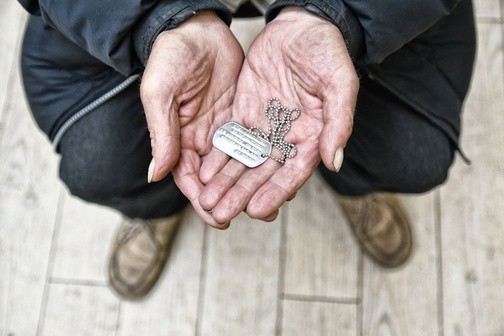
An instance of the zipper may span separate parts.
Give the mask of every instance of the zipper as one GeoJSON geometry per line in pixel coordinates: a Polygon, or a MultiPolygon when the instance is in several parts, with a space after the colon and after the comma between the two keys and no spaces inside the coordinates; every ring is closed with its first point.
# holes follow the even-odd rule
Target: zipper
{"type": "Polygon", "coordinates": [[[137,80],[141,76],[138,74],[129,77],[123,82],[94,101],[77,112],[62,125],[56,134],[53,141],[52,146],[55,151],[57,151],[57,148],[61,139],[68,130],[76,123],[81,119],[100,106],[121,92],[137,80]]]}

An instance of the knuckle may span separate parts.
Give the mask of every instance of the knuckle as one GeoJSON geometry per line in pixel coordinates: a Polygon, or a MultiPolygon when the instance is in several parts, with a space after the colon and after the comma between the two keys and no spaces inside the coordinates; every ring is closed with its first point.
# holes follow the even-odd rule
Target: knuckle
{"type": "Polygon", "coordinates": [[[146,101],[150,100],[155,99],[160,96],[160,91],[159,86],[155,81],[148,79],[144,79],[146,80],[142,80],[142,82],[140,86],[140,96],[142,101],[146,101]]]}
{"type": "Polygon", "coordinates": [[[350,113],[346,115],[345,125],[344,132],[349,135],[350,134],[351,134],[353,129],[354,121],[353,113],[350,113]]]}

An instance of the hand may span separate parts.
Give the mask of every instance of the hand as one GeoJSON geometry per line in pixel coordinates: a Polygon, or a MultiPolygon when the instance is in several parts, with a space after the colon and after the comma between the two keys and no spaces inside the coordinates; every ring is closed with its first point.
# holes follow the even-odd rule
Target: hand
{"type": "Polygon", "coordinates": [[[207,184],[200,197],[200,203],[204,209],[212,210],[212,216],[218,222],[227,222],[245,210],[251,217],[269,221],[275,219],[282,204],[294,196],[296,192],[313,173],[321,159],[327,168],[334,171],[339,170],[343,156],[343,150],[351,133],[358,88],[358,78],[341,34],[336,26],[297,7],[290,7],[283,10],[261,33],[250,48],[241,72],[234,101],[232,119],[247,127],[258,126],[264,131],[268,131],[268,121],[264,113],[267,101],[273,97],[278,97],[284,106],[301,109],[300,117],[294,121],[284,140],[297,145],[298,154],[281,165],[270,158],[258,168],[248,169],[237,161],[214,149],[205,159],[200,172],[200,180],[207,184]]]}
{"type": "Polygon", "coordinates": [[[149,181],[160,181],[172,170],[177,185],[190,201],[196,210],[206,222],[217,227],[222,226],[199,206],[198,197],[203,186],[199,179],[199,172],[202,158],[210,152],[213,134],[218,127],[230,118],[236,83],[244,57],[241,47],[228,28],[213,12],[203,12],[197,14],[175,29],[163,32],[155,40],[142,80],[140,92],[150,134],[153,160],[149,168],[149,181]]]}

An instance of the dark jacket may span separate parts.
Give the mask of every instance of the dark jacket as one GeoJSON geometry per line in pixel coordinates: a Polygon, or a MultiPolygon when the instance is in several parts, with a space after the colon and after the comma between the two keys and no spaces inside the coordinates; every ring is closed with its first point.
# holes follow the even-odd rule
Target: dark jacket
{"type": "MultiPolygon", "coordinates": [[[[299,0],[277,0],[266,13],[266,21],[272,20],[282,7],[290,5],[300,6],[336,24],[342,33],[360,74],[372,77],[441,128],[457,143],[460,129],[460,113],[463,100],[467,92],[473,64],[475,35],[471,0],[465,0],[299,0]]],[[[18,0],[33,15],[40,15],[46,24],[58,31],[91,55],[126,76],[141,72],[147,61],[153,41],[161,31],[175,27],[198,11],[212,9],[229,25],[232,14],[216,0],[189,1],[185,0],[139,0],[92,0],[82,1],[60,0],[18,0]]]]}
{"type": "Polygon", "coordinates": [[[139,71],[145,65],[155,38],[161,31],[173,28],[190,17],[196,12],[208,9],[214,10],[228,25],[231,21],[231,15],[225,6],[214,0],[201,0],[197,1],[187,0],[92,0],[81,1],[65,0],[56,1],[52,0],[18,0],[32,15],[40,15],[46,24],[58,31],[93,56],[122,74],[127,76],[139,71]]]}
{"type": "Polygon", "coordinates": [[[267,20],[271,20],[283,6],[296,3],[303,6],[308,10],[328,19],[338,26],[346,40],[348,49],[362,75],[366,75],[378,82],[435,125],[444,131],[457,147],[460,133],[460,116],[463,102],[468,90],[472,73],[475,55],[475,33],[472,0],[380,0],[376,1],[350,0],[278,0],[268,9],[267,20]]]}

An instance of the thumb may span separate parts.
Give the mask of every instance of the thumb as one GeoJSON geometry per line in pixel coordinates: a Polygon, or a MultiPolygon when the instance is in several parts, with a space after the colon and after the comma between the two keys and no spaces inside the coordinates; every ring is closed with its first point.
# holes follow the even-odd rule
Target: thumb
{"type": "Polygon", "coordinates": [[[180,123],[176,103],[172,102],[163,106],[155,107],[154,103],[144,103],[144,109],[151,140],[152,158],[147,174],[147,179],[149,183],[159,181],[168,175],[178,161],[180,154],[180,123]]]}
{"type": "Polygon", "coordinates": [[[340,94],[333,94],[326,95],[323,104],[323,116],[324,126],[320,135],[319,150],[321,158],[324,164],[329,170],[339,172],[344,159],[344,149],[349,138],[352,132],[354,114],[357,96],[358,88],[354,90],[348,89],[340,94]]]}

